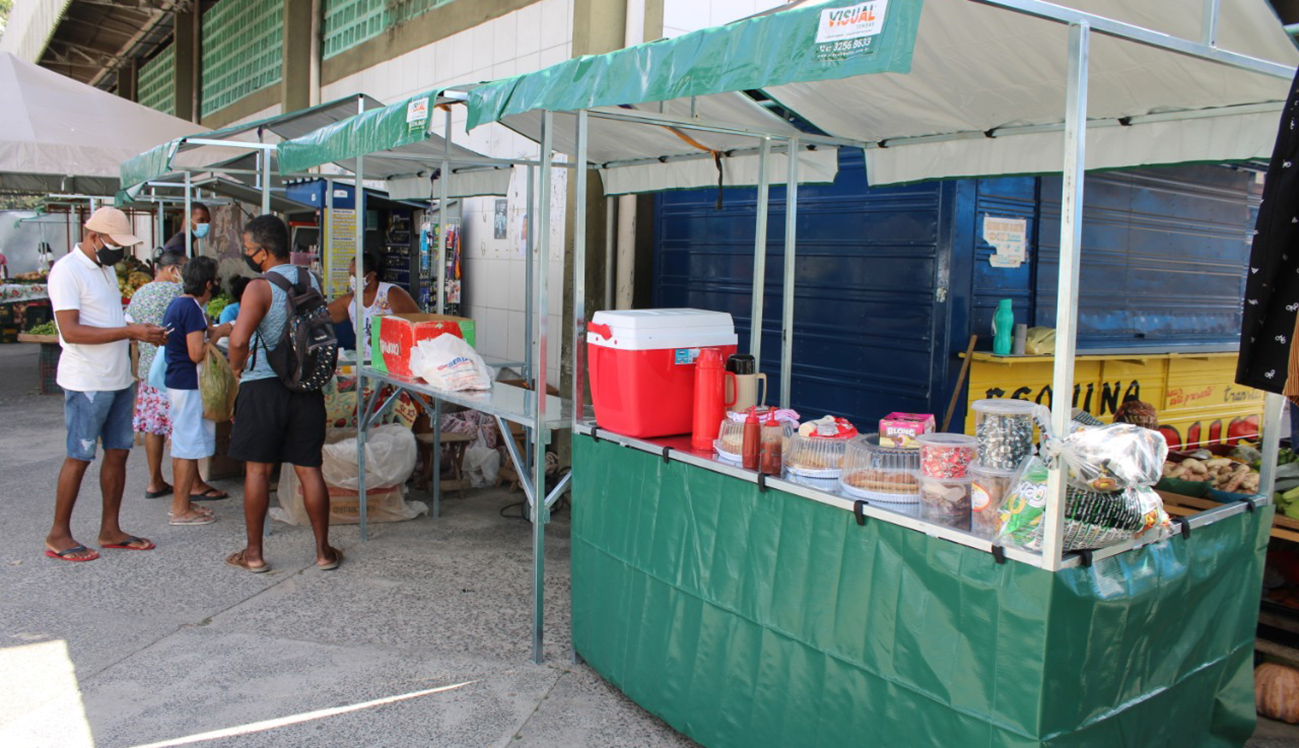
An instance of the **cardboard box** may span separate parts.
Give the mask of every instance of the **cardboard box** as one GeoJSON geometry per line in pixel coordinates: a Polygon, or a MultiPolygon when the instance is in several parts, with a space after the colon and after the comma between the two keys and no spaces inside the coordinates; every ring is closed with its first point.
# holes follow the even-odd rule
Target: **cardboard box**
{"type": "Polygon", "coordinates": [[[412,377],[409,364],[411,350],[421,341],[435,338],[443,334],[451,334],[464,339],[473,347],[475,332],[473,321],[462,317],[421,313],[417,314],[389,315],[378,318],[379,348],[386,371],[400,377],[412,377]]]}
{"type": "Polygon", "coordinates": [[[931,414],[923,414],[894,412],[887,415],[879,424],[880,444],[887,447],[920,448],[916,440],[921,435],[935,431],[936,426],[935,417],[931,414]]]}

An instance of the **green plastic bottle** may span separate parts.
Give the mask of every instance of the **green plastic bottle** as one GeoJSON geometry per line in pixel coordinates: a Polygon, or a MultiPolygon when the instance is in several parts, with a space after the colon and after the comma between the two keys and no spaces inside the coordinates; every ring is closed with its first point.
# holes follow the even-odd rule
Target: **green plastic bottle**
{"type": "Polygon", "coordinates": [[[1012,348],[1012,343],[1015,320],[1011,299],[1000,299],[993,320],[993,351],[995,355],[1010,355],[1012,348]]]}

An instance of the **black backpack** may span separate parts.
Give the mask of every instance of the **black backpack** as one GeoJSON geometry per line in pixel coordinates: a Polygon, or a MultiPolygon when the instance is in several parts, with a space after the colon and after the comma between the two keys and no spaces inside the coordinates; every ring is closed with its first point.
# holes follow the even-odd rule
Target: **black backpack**
{"type": "Polygon", "coordinates": [[[318,391],[326,385],[335,372],[338,356],[338,344],[326,301],[320,291],[313,287],[307,269],[299,267],[297,281],[292,283],[283,275],[274,271],[263,273],[263,278],[283,290],[287,297],[286,321],[279,339],[272,348],[267,348],[265,339],[261,339],[262,348],[266,351],[272,369],[289,390],[301,392],[318,391]]]}

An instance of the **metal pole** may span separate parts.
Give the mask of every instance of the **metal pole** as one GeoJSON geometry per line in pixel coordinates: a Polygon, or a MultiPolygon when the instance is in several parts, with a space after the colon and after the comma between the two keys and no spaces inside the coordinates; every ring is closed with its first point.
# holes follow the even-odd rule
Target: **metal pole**
{"type": "MultiPolygon", "coordinates": [[[[1078,279],[1080,267],[1083,193],[1084,186],[1090,26],[1086,23],[1070,24],[1062,188],[1061,223],[1052,399],[1052,429],[1059,438],[1067,434],[1072,415],[1072,397],[1076,348],[1078,279]]],[[[1066,488],[1063,469],[1058,465],[1049,472],[1044,521],[1043,564],[1051,572],[1059,569],[1062,561],[1066,488]]]]}
{"type": "Polygon", "coordinates": [[[759,161],[759,182],[757,195],[754,258],[750,343],[750,354],[755,358],[755,370],[760,371],[765,295],[765,286],[769,192],[770,181],[768,167],[771,139],[765,136],[761,142],[759,161]]]}
{"type": "Polygon", "coordinates": [[[535,310],[538,330],[535,361],[536,376],[533,394],[536,423],[533,445],[534,457],[533,462],[534,500],[532,504],[534,571],[533,597],[534,607],[533,640],[533,661],[539,664],[544,661],[543,633],[544,621],[544,531],[550,513],[543,499],[545,495],[545,449],[550,436],[546,422],[547,356],[548,331],[547,272],[549,261],[554,125],[552,111],[546,110],[542,113],[539,225],[539,252],[541,260],[537,273],[535,310]]]}
{"type": "Polygon", "coordinates": [[[356,247],[355,256],[357,287],[353,295],[354,323],[357,360],[356,366],[357,422],[358,426],[357,441],[358,473],[359,533],[363,542],[368,540],[368,515],[365,460],[365,429],[360,427],[363,422],[364,364],[365,339],[364,332],[364,306],[363,302],[365,269],[363,259],[365,212],[365,201],[363,181],[364,165],[364,155],[359,153],[356,159],[355,214],[356,247]]]}
{"type": "Polygon", "coordinates": [[[781,382],[780,408],[789,408],[791,400],[792,370],[793,326],[795,295],[798,176],[799,161],[797,157],[799,142],[797,137],[789,138],[787,155],[788,161],[786,203],[786,222],[785,231],[782,327],[781,382]]]}
{"type": "Polygon", "coordinates": [[[1219,21],[1220,0],[1204,0],[1202,23],[1202,43],[1207,46],[1216,47],[1219,21]]]}
{"type": "MultiPolygon", "coordinates": [[[[439,214],[445,221],[447,217],[446,207],[449,203],[449,181],[451,177],[450,161],[449,161],[452,130],[451,114],[448,108],[445,112],[444,139],[444,150],[440,178],[440,199],[439,214]]],[[[438,314],[445,314],[446,288],[447,243],[444,239],[441,243],[438,267],[438,293],[436,310],[438,314]]],[[[443,227],[444,237],[450,236],[449,228],[444,222],[443,227]]]]}
{"type": "Polygon", "coordinates": [[[184,173],[184,210],[185,212],[182,226],[184,231],[185,253],[187,258],[191,258],[194,256],[193,249],[193,241],[191,227],[188,225],[192,210],[192,175],[187,169],[184,173]]]}
{"type": "Polygon", "coordinates": [[[576,205],[574,227],[573,326],[572,421],[574,426],[581,420],[584,409],[584,396],[586,305],[586,214],[588,183],[587,140],[589,121],[587,110],[583,109],[577,112],[576,131],[575,175],[576,181],[576,205]]]}
{"type": "Polygon", "coordinates": [[[1279,445],[1282,430],[1281,419],[1285,398],[1281,395],[1268,392],[1265,396],[1265,405],[1262,438],[1263,459],[1258,493],[1271,499],[1274,494],[1279,445]]]}
{"type": "Polygon", "coordinates": [[[271,156],[269,151],[261,151],[259,156],[261,161],[261,188],[262,192],[261,209],[263,215],[271,213],[271,156]]]}
{"type": "Polygon", "coordinates": [[[605,224],[606,228],[605,243],[605,263],[606,267],[604,289],[603,304],[606,309],[612,309],[613,305],[616,270],[616,246],[615,242],[617,222],[617,210],[618,200],[614,197],[606,197],[606,205],[605,224]]]}
{"type": "Polygon", "coordinates": [[[535,266],[534,257],[536,242],[535,232],[536,226],[536,167],[528,166],[526,196],[527,202],[525,256],[525,329],[524,378],[527,383],[531,384],[533,380],[533,296],[532,292],[535,266]]]}

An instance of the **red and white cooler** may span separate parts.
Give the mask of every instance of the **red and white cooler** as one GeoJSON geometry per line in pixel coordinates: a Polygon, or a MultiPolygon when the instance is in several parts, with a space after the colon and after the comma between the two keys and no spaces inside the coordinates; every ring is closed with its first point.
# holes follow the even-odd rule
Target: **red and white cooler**
{"type": "Polygon", "coordinates": [[[695,309],[597,311],[587,326],[588,364],[592,396],[597,422],[601,428],[632,437],[654,437],[691,433],[696,360],[702,347],[720,347],[724,358],[736,352],[737,339],[731,314],[695,309]]]}

